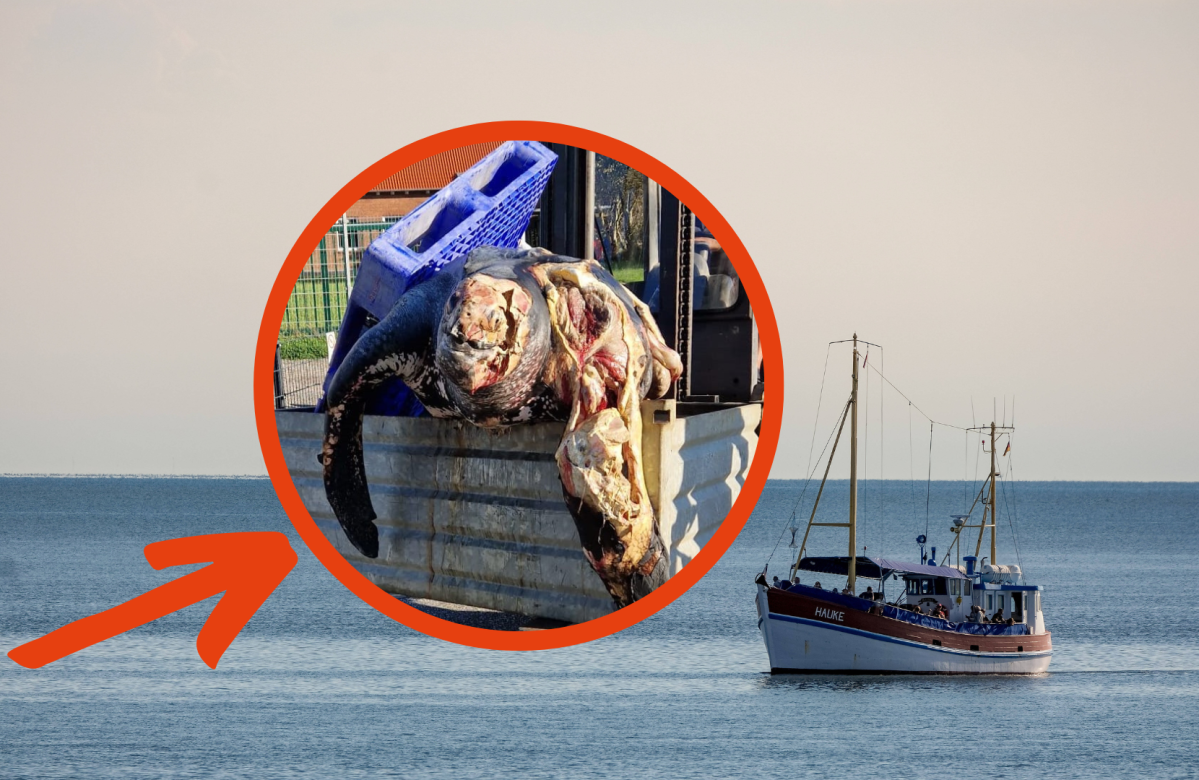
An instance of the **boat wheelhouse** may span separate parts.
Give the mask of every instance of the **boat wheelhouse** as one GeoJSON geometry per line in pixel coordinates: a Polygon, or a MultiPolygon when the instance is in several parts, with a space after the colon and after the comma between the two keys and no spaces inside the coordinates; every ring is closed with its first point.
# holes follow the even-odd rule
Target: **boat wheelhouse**
{"type": "Polygon", "coordinates": [[[938,564],[935,549],[919,563],[856,555],[858,338],[853,339],[853,385],[799,551],[786,579],[768,583],[765,570],[756,578],[759,625],[768,653],[772,673],[901,673],[1030,674],[1044,672],[1049,666],[1053,646],[1042,613],[1042,587],[1026,583],[1019,565],[996,565],[996,439],[1013,429],[990,423],[991,470],[967,514],[954,516],[952,544],[938,564]],[[816,512],[846,419],[851,423],[849,518],[845,523],[817,523],[816,512]],[[846,527],[849,534],[849,555],[841,557],[805,557],[807,541],[813,526],[846,527]],[[964,530],[979,529],[974,555],[960,556],[964,530]],[[819,574],[846,578],[843,589],[819,587],[819,574]],[[990,529],[990,556],[976,568],[986,529],[990,529]],[[976,525],[968,522],[975,509],[982,506],[982,518],[976,525]],[[877,581],[858,593],[857,578],[877,581]],[[961,563],[947,563],[955,550],[961,563]]]}

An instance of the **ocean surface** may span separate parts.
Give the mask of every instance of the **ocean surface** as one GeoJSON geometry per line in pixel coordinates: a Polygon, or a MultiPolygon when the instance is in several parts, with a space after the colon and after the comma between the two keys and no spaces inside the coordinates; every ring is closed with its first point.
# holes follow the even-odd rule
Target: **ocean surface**
{"type": "MultiPolygon", "coordinates": [[[[675,603],[632,629],[585,646],[529,653],[477,650],[425,637],[372,610],[339,584],[301,544],[265,479],[0,478],[0,652],[133,597],[180,574],[150,569],[141,550],[150,541],[215,532],[270,530],[287,532],[300,562],[211,671],[197,657],[194,640],[215,598],[35,671],[0,657],[0,778],[213,777],[663,778],[946,777],[1062,778],[1197,777],[1199,767],[1199,484],[1026,483],[1007,495],[1026,577],[1045,586],[1044,608],[1056,651],[1049,673],[1038,677],[771,676],[756,625],[752,579],[772,554],[770,572],[782,575],[790,556],[788,522],[803,485],[771,481],[740,538],[706,578],[675,603]]],[[[874,482],[863,485],[861,544],[886,557],[917,558],[916,535],[926,531],[941,551],[950,539],[948,516],[970,498],[961,483],[933,483],[926,505],[925,485],[874,482]]],[[[837,529],[817,529],[807,547],[812,554],[846,554],[837,529]]],[[[821,502],[831,512],[844,505],[846,485],[835,483],[821,502]]],[[[1002,529],[1000,562],[1017,558],[1009,527],[1002,529]]]]}

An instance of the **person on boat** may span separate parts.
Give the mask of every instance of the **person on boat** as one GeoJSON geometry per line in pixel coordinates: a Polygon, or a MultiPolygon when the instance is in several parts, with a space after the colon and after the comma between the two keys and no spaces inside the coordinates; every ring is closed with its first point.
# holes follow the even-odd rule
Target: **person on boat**
{"type": "Polygon", "coordinates": [[[772,583],[772,587],[775,588],[779,588],[780,582],[778,577],[777,576],[773,576],[772,583]]]}
{"type": "Polygon", "coordinates": [[[813,587],[818,590],[820,590],[822,586],[821,585],[820,581],[816,581],[813,587]]]}
{"type": "Polygon", "coordinates": [[[874,598],[874,594],[872,586],[868,586],[865,592],[859,594],[859,598],[870,600],[872,601],[874,598]]]}
{"type": "Polygon", "coordinates": [[[985,612],[981,606],[977,605],[972,605],[968,620],[972,623],[982,623],[986,622],[985,612]]]}
{"type": "Polygon", "coordinates": [[[919,615],[923,615],[925,614],[923,610],[922,605],[918,604],[914,604],[911,608],[913,612],[919,615]]]}
{"type": "Polygon", "coordinates": [[[841,595],[852,595],[852,594],[847,584],[841,591],[841,595]]]}
{"type": "Polygon", "coordinates": [[[993,624],[1000,624],[1004,622],[1003,613],[1003,609],[999,608],[992,617],[990,622],[993,624]]]}

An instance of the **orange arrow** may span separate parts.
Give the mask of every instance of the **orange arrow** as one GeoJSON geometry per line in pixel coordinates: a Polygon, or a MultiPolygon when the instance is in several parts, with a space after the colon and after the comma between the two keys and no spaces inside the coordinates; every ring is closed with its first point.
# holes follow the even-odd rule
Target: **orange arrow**
{"type": "Polygon", "coordinates": [[[240,532],[179,538],[152,543],[143,550],[147,560],[155,570],[173,566],[210,562],[208,566],[167,583],[113,608],[77,621],[11,650],[7,656],[25,668],[39,668],[71,654],[220,593],[225,594],[216,605],[197,637],[197,649],[202,660],[214,670],[223,654],[245,625],[296,564],[297,557],[284,534],[276,532],[240,532]]]}

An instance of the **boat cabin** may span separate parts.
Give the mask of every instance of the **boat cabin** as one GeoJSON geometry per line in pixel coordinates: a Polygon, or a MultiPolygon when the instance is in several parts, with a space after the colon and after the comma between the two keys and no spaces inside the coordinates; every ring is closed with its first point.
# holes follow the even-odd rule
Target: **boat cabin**
{"type": "Polygon", "coordinates": [[[1043,587],[1038,585],[1023,585],[1007,583],[980,583],[974,587],[973,604],[980,606],[989,617],[1001,610],[1005,618],[1010,617],[1018,624],[1028,624],[1033,633],[1044,633],[1044,623],[1041,605],[1043,587]]]}
{"type": "MultiPolygon", "coordinates": [[[[924,614],[929,614],[939,602],[949,611],[948,619],[955,622],[967,619],[971,604],[967,601],[972,591],[972,580],[956,567],[912,563],[887,559],[858,556],[855,562],[855,577],[878,580],[876,600],[900,606],[919,604],[924,614]],[[902,579],[904,583],[902,592],[896,593],[893,587],[891,597],[887,595],[888,581],[895,582],[902,579]]],[[[848,568],[848,557],[805,557],[796,565],[796,570],[847,576],[848,568]]]]}
{"type": "MultiPolygon", "coordinates": [[[[1043,633],[1044,625],[1041,609],[1042,586],[1020,584],[1021,572],[1017,565],[992,566],[984,563],[981,569],[975,570],[973,558],[967,556],[966,567],[931,565],[860,556],[855,561],[856,577],[877,580],[880,585],[874,589],[875,600],[901,607],[919,606],[922,613],[928,615],[940,604],[947,610],[947,620],[954,623],[969,622],[974,607],[981,607],[987,621],[1001,609],[1004,618],[1012,618],[1015,623],[1028,625],[1032,633],[1043,633]],[[887,584],[900,582],[904,584],[898,593],[893,585],[891,594],[887,594],[887,584]]],[[[796,572],[810,572],[846,576],[848,572],[848,557],[804,557],[797,565],[796,572]]]]}
{"type": "Polygon", "coordinates": [[[970,611],[973,583],[969,578],[906,573],[902,575],[905,585],[905,590],[902,598],[895,603],[899,605],[920,605],[924,613],[928,614],[939,604],[943,605],[948,612],[950,621],[959,622],[967,618],[970,611]]]}

